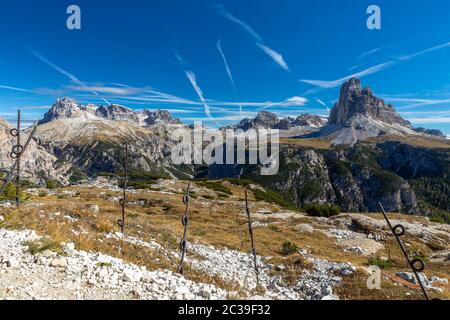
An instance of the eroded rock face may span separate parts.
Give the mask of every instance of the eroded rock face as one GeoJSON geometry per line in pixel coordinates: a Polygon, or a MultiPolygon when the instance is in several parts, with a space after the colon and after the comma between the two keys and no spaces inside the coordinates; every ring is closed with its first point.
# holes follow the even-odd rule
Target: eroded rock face
{"type": "Polygon", "coordinates": [[[435,136],[443,138],[445,138],[445,134],[441,131],[437,129],[429,129],[421,127],[413,129],[417,132],[426,133],[435,136]]]}
{"type": "MultiPolygon", "coordinates": [[[[44,184],[49,179],[65,182],[67,181],[66,173],[69,169],[70,165],[60,164],[57,163],[57,158],[52,154],[48,152],[33,139],[30,142],[21,159],[21,178],[35,183],[44,184]]],[[[0,119],[0,163],[3,169],[9,170],[12,166],[15,160],[10,157],[10,153],[16,142],[15,138],[12,137],[9,132],[13,128],[8,123],[0,119]]],[[[30,132],[27,129],[27,132],[22,133],[22,141],[26,141],[30,132]]]]}
{"type": "Polygon", "coordinates": [[[407,127],[411,127],[411,123],[401,118],[396,112],[392,105],[386,105],[383,100],[374,96],[370,88],[362,88],[360,80],[355,78],[349,80],[342,86],[338,103],[334,106],[330,113],[329,123],[333,125],[345,126],[352,117],[358,114],[371,117],[373,119],[381,121],[390,124],[395,124],[407,127]]]}
{"type": "Polygon", "coordinates": [[[144,121],[148,125],[153,125],[158,123],[175,124],[181,124],[181,120],[177,118],[173,118],[171,114],[166,110],[161,110],[159,109],[155,111],[144,110],[143,113],[146,117],[144,121]]]}
{"type": "Polygon", "coordinates": [[[450,165],[449,161],[450,157],[450,150],[440,149],[431,149],[423,147],[415,147],[407,144],[396,142],[385,142],[377,145],[383,152],[380,162],[385,169],[396,172],[403,177],[408,179],[423,176],[445,176],[450,174],[450,165]]]}
{"type": "Polygon", "coordinates": [[[240,129],[244,131],[251,129],[268,128],[272,129],[287,130],[297,127],[319,128],[323,126],[327,123],[327,118],[315,115],[307,114],[302,114],[295,118],[293,117],[280,118],[275,114],[270,112],[264,111],[260,111],[254,119],[250,119],[248,118],[244,119],[236,125],[231,127],[235,129],[240,129]]]}
{"type": "Polygon", "coordinates": [[[284,193],[290,195],[291,200],[300,207],[306,204],[313,203],[318,203],[323,204],[335,201],[336,196],[330,181],[328,169],[324,157],[319,153],[313,150],[300,150],[299,152],[292,153],[292,157],[286,158],[287,166],[290,170],[283,171],[281,180],[272,185],[277,190],[283,190],[284,193]]]}
{"type": "MultiPolygon", "coordinates": [[[[177,170],[170,160],[170,153],[176,142],[171,140],[172,124],[180,124],[180,120],[172,118],[169,112],[164,110],[137,112],[129,108],[119,105],[97,106],[92,104],[82,105],[70,97],[57,100],[39,123],[36,134],[36,141],[40,148],[48,153],[54,160],[41,165],[44,169],[48,167],[50,171],[53,163],[57,160],[58,166],[64,166],[68,175],[57,180],[61,182],[66,181],[73,176],[86,178],[100,172],[117,172],[122,169],[123,147],[124,143],[128,141],[130,154],[129,165],[134,170],[156,173],[165,176],[172,176],[171,169],[177,174],[177,170]]],[[[37,175],[41,171],[37,167],[32,174],[37,175]]],[[[46,176],[51,176],[47,171],[46,176]]]]}
{"type": "Polygon", "coordinates": [[[139,118],[136,112],[126,107],[118,105],[110,105],[108,106],[102,106],[98,107],[95,113],[98,116],[104,118],[108,120],[119,121],[130,121],[135,123],[139,123],[139,118]]]}
{"type": "Polygon", "coordinates": [[[337,204],[343,211],[352,212],[379,212],[379,201],[387,210],[415,214],[420,213],[415,193],[406,179],[393,172],[384,170],[377,161],[377,148],[373,149],[357,145],[351,149],[322,151],[300,148],[294,146],[280,145],[280,170],[275,176],[259,176],[259,166],[225,165],[211,165],[209,172],[209,178],[232,177],[248,177],[256,180],[267,189],[278,192],[287,200],[299,207],[312,203],[327,204],[337,204]]]}
{"type": "Polygon", "coordinates": [[[375,96],[370,88],[362,88],[360,80],[353,78],[343,84],[341,88],[339,100],[331,110],[328,125],[322,128],[318,135],[324,137],[328,137],[335,146],[343,145],[350,146],[354,145],[359,141],[364,141],[370,138],[386,135],[391,135],[404,136],[426,134],[413,130],[410,122],[404,119],[397,113],[392,105],[386,103],[381,99],[375,96]]]}
{"type": "Polygon", "coordinates": [[[99,106],[92,104],[83,105],[79,103],[74,99],[66,97],[61,99],[57,99],[50,109],[39,123],[39,124],[43,124],[60,119],[78,119],[82,121],[97,120],[124,121],[128,121],[136,124],[153,125],[158,123],[169,124],[179,124],[182,122],[178,119],[174,119],[168,111],[164,110],[157,110],[153,112],[145,109],[143,112],[137,112],[127,107],[115,104],[104,106],[105,105],[99,106]]]}
{"type": "Polygon", "coordinates": [[[171,140],[171,131],[167,126],[159,125],[148,127],[143,127],[138,124],[126,121],[97,120],[87,121],[79,121],[75,119],[60,119],[38,126],[37,135],[41,145],[51,153],[57,155],[59,162],[70,164],[72,171],[80,171],[88,176],[94,175],[100,172],[121,172],[122,168],[123,151],[125,142],[129,143],[129,167],[140,172],[149,172],[166,176],[172,174],[167,169],[174,168],[170,156],[171,151],[176,142],[171,140]]]}
{"type": "Polygon", "coordinates": [[[91,119],[96,117],[95,112],[97,107],[93,105],[82,106],[74,99],[67,97],[61,99],[57,99],[48,112],[44,115],[43,119],[39,121],[39,124],[47,123],[57,119],[74,118],[84,118],[86,119],[91,118],[91,119]]]}

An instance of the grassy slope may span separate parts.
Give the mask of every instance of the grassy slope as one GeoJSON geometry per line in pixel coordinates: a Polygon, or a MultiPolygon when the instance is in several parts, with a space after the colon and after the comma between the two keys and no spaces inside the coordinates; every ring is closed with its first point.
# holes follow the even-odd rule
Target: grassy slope
{"type": "MultiPolygon", "coordinates": [[[[120,244],[123,249],[120,253],[117,241],[103,238],[107,232],[117,231],[116,222],[120,214],[119,203],[106,200],[113,196],[119,196],[120,192],[94,189],[70,188],[64,190],[74,190],[78,193],[73,197],[61,195],[62,190],[57,190],[60,195],[34,196],[27,205],[20,209],[6,209],[4,213],[6,219],[0,226],[10,228],[29,228],[37,230],[41,235],[49,235],[57,242],[74,241],[78,249],[99,251],[123,258],[127,261],[145,265],[150,269],[166,268],[175,270],[179,261],[134,245],[120,244]],[[100,212],[95,214],[87,208],[88,203],[99,205],[100,212]],[[65,216],[79,219],[71,223],[65,216]],[[73,230],[80,232],[76,235],[73,230]]],[[[288,241],[311,251],[314,256],[332,261],[350,262],[358,266],[368,266],[368,257],[343,252],[334,240],[317,231],[325,226],[309,217],[291,211],[289,219],[278,219],[256,213],[262,211],[278,212],[279,206],[262,202],[256,202],[250,193],[251,207],[254,219],[269,224],[255,228],[255,237],[258,254],[272,256],[271,264],[283,263],[288,267],[282,274],[287,282],[295,280],[309,265],[297,254],[285,256],[280,253],[283,242],[288,241]],[[312,223],[317,230],[313,233],[297,233],[295,226],[300,223],[312,223]]],[[[190,212],[189,237],[190,241],[249,252],[250,248],[243,202],[244,189],[240,186],[218,181],[233,194],[229,198],[221,199],[215,189],[194,184],[196,198],[191,200],[190,212]],[[205,200],[206,194],[215,200],[205,200]]],[[[143,206],[135,205],[128,205],[126,233],[147,241],[153,239],[167,248],[178,251],[178,242],[182,234],[180,219],[184,207],[182,201],[182,190],[187,186],[187,182],[177,182],[175,192],[165,193],[159,191],[141,190],[129,195],[129,201],[146,200],[147,204],[143,206]]],[[[360,273],[345,280],[346,284],[337,291],[344,299],[375,299],[386,298],[385,291],[367,290],[364,277],[360,273]]],[[[227,289],[236,289],[234,284],[189,269],[185,276],[196,281],[210,282],[227,289]]],[[[392,272],[407,269],[393,238],[387,244],[393,263],[392,272]]],[[[407,289],[393,285],[388,281],[382,281],[389,293],[389,298],[420,298],[418,292],[406,297],[407,289]]],[[[427,275],[448,276],[449,272],[440,265],[429,264],[427,268],[427,275]]],[[[428,253],[430,249],[412,239],[406,239],[411,245],[420,247],[423,252],[428,253]]],[[[445,297],[450,298],[450,293],[446,290],[445,297]]],[[[404,217],[408,219],[421,219],[416,217],[404,217]]]]}

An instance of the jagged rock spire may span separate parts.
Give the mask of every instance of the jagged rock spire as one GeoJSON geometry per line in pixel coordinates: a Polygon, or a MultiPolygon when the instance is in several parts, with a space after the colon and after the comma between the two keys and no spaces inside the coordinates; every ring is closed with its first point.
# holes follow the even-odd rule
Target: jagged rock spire
{"type": "Polygon", "coordinates": [[[356,78],[351,78],[342,85],[339,100],[332,109],[330,113],[329,123],[333,125],[344,126],[350,119],[356,115],[360,115],[367,116],[375,120],[379,120],[389,124],[397,124],[406,127],[411,127],[411,124],[405,120],[397,113],[392,105],[386,105],[383,100],[375,96],[374,95],[370,88],[362,88],[360,80],[356,78]]]}

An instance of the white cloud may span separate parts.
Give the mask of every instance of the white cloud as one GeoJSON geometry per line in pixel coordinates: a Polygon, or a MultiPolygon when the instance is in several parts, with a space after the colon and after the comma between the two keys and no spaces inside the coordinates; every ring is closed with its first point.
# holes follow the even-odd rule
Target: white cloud
{"type": "Polygon", "coordinates": [[[398,58],[398,60],[404,61],[405,60],[409,60],[416,57],[432,52],[436,50],[442,49],[448,47],[450,47],[450,42],[449,42],[439,45],[423,50],[419,51],[409,55],[405,55],[398,58]]]}
{"type": "Polygon", "coordinates": [[[373,49],[363,53],[362,54],[357,57],[359,58],[363,58],[379,51],[385,47],[379,47],[374,49],[373,49]]]}
{"type": "Polygon", "coordinates": [[[430,99],[421,102],[415,103],[409,105],[397,107],[397,109],[401,110],[415,108],[433,105],[448,104],[450,104],[450,99],[430,99]]]}
{"type": "MultiPolygon", "coordinates": [[[[234,94],[236,99],[238,99],[236,85],[233,78],[232,73],[227,60],[223,51],[222,44],[221,46],[221,42],[220,38],[217,42],[216,46],[223,60],[224,64],[228,77],[233,89],[234,94]]],[[[242,105],[239,105],[239,109],[242,114],[242,105]]]]}
{"type": "MultiPolygon", "coordinates": [[[[31,49],[29,51],[36,57],[40,60],[48,65],[68,78],[73,82],[83,87],[86,87],[86,85],[76,77],[76,76],[69,72],[61,68],[49,60],[41,54],[38,52],[31,49]]],[[[102,97],[95,91],[91,91],[93,94],[99,97],[108,104],[110,104],[106,99],[102,97]]]]}
{"type": "Polygon", "coordinates": [[[187,70],[185,73],[190,82],[203,104],[205,113],[210,119],[212,117],[210,112],[210,108],[208,104],[207,104],[203,94],[203,92],[197,83],[195,73],[191,71],[187,70]]]}
{"type": "Polygon", "coordinates": [[[239,19],[229,12],[224,6],[220,4],[217,4],[214,6],[219,13],[223,16],[241,27],[258,42],[263,42],[262,39],[257,32],[256,32],[245,22],[239,19]]]}
{"type": "Polygon", "coordinates": [[[220,4],[213,5],[219,14],[220,14],[227,19],[239,26],[243,29],[253,38],[256,43],[256,45],[276,63],[281,67],[287,71],[290,71],[288,65],[281,54],[266,45],[263,40],[261,36],[255,31],[245,22],[236,17],[227,10],[224,6],[220,4]]]}
{"type": "Polygon", "coordinates": [[[301,106],[305,105],[308,101],[309,100],[303,97],[295,96],[294,97],[288,98],[284,103],[288,105],[297,106],[301,106]]]}
{"type": "Polygon", "coordinates": [[[419,117],[415,118],[408,118],[406,119],[415,124],[424,124],[443,123],[450,123],[450,117],[424,117],[420,118],[419,117]]]}
{"type": "Polygon", "coordinates": [[[235,90],[236,86],[232,75],[231,70],[228,63],[223,51],[221,44],[221,40],[219,39],[217,42],[216,46],[223,60],[228,77],[232,85],[234,90],[235,90]]]}
{"type": "MultiPolygon", "coordinates": [[[[214,101],[216,100],[209,101],[209,104],[217,109],[216,106],[237,106],[241,105],[247,107],[261,107],[261,110],[276,106],[281,107],[304,106],[308,101],[306,98],[297,96],[295,96],[282,101],[262,101],[258,102],[244,101],[237,102],[219,101],[214,101]]],[[[226,109],[221,109],[224,110],[226,109]]]]}
{"type": "Polygon", "coordinates": [[[198,84],[197,82],[195,73],[191,70],[188,70],[188,63],[186,59],[180,54],[176,52],[174,52],[174,54],[180,65],[186,69],[184,72],[198,96],[204,108],[204,111],[208,118],[212,118],[210,110],[210,107],[207,102],[205,98],[202,90],[198,84]]]}
{"type": "Polygon", "coordinates": [[[317,102],[321,105],[325,107],[327,107],[326,103],[319,99],[316,99],[317,102]]]}
{"type": "Polygon", "coordinates": [[[51,108],[51,106],[49,105],[45,105],[41,106],[21,106],[20,109],[27,110],[47,110],[51,108]]]}
{"type": "Polygon", "coordinates": [[[385,69],[395,64],[395,61],[387,61],[389,62],[382,63],[371,67],[357,73],[352,74],[339,79],[330,81],[320,80],[313,80],[303,79],[299,81],[320,87],[325,88],[333,88],[338,86],[342,84],[346,81],[354,77],[361,78],[367,75],[373,74],[385,69]]]}
{"type": "Polygon", "coordinates": [[[67,88],[71,90],[77,91],[88,92],[92,92],[94,91],[98,93],[110,94],[117,95],[126,95],[139,93],[144,91],[143,90],[142,88],[124,87],[120,87],[96,86],[90,86],[86,85],[84,86],[68,86],[67,88]]]}
{"type": "Polygon", "coordinates": [[[427,53],[433,52],[433,51],[448,47],[450,46],[450,42],[448,42],[443,44],[419,51],[409,55],[402,56],[396,59],[389,61],[376,65],[354,74],[335,80],[328,81],[322,80],[313,80],[303,79],[299,81],[306,83],[323,88],[332,88],[336,87],[340,85],[349,79],[353,77],[361,77],[376,73],[393,66],[398,63],[418,57],[427,53]]]}
{"type": "Polygon", "coordinates": [[[24,92],[33,93],[35,93],[31,90],[20,88],[9,86],[4,85],[0,85],[0,89],[3,89],[10,90],[24,92]]]}
{"type": "Polygon", "coordinates": [[[281,54],[272,49],[261,43],[258,43],[257,45],[280,66],[287,71],[291,71],[290,70],[286,62],[281,54]]]}
{"type": "MultiPolygon", "coordinates": [[[[210,119],[210,120],[217,121],[238,121],[243,119],[244,117],[241,115],[236,115],[234,116],[230,116],[214,117],[214,119],[210,119]]],[[[207,119],[200,117],[185,117],[187,118],[183,118],[183,120],[192,121],[202,121],[207,120],[207,119]]]]}
{"type": "Polygon", "coordinates": [[[278,102],[270,103],[266,105],[259,109],[260,110],[264,110],[269,108],[278,107],[290,107],[294,106],[299,107],[299,106],[303,106],[308,102],[307,98],[296,96],[289,98],[281,102],[278,102]]]}

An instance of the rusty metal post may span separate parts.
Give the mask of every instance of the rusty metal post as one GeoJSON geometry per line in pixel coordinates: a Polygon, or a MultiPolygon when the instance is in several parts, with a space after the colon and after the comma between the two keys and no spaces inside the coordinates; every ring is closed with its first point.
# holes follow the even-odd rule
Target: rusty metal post
{"type": "MultiPolygon", "coordinates": [[[[18,161],[17,165],[16,178],[16,194],[15,198],[16,202],[16,206],[19,207],[20,205],[20,197],[19,199],[20,192],[19,187],[20,189],[20,161],[21,157],[19,155],[21,154],[18,154],[17,161],[18,161]]],[[[17,129],[17,142],[16,146],[17,146],[22,149],[20,135],[21,115],[20,110],[18,110],[17,129]]],[[[13,147],[13,151],[14,153],[14,149],[13,147]]],[[[22,152],[20,149],[20,153],[22,152]]]]}
{"type": "Polygon", "coordinates": [[[125,156],[123,160],[124,175],[122,181],[122,188],[123,196],[120,200],[119,202],[121,206],[121,212],[122,216],[120,220],[118,220],[118,224],[120,228],[122,234],[124,234],[125,222],[125,212],[127,200],[127,196],[126,191],[128,179],[128,145],[129,144],[125,143],[125,156]]]}
{"type": "Polygon", "coordinates": [[[16,144],[12,148],[10,155],[11,158],[16,160],[9,171],[3,170],[1,171],[6,173],[6,176],[2,178],[3,182],[0,188],[0,193],[2,193],[9,182],[10,183],[13,179],[15,174],[15,181],[16,191],[15,198],[17,207],[20,205],[20,170],[21,172],[20,161],[22,156],[32,139],[37,129],[37,125],[36,124],[27,139],[25,145],[21,145],[21,134],[20,130],[21,120],[20,110],[18,110],[18,117],[17,128],[10,129],[10,135],[16,138],[16,144]]]}
{"type": "MultiPolygon", "coordinates": [[[[2,193],[7,184],[12,181],[12,180],[14,176],[14,170],[16,170],[17,166],[22,155],[24,153],[33,137],[36,131],[37,127],[38,126],[35,126],[32,131],[27,140],[24,146],[17,149],[17,150],[21,150],[16,158],[15,153],[11,152],[10,156],[14,159],[16,159],[13,165],[9,171],[7,173],[6,178],[3,179],[3,183],[1,188],[0,189],[0,193],[2,193]]],[[[11,135],[15,136],[16,129],[11,129],[11,132],[10,130],[11,135]]]]}
{"type": "Polygon", "coordinates": [[[426,300],[429,300],[429,297],[424,285],[419,275],[419,272],[423,272],[425,265],[422,260],[417,258],[412,260],[410,259],[403,242],[400,237],[405,234],[405,229],[403,225],[399,224],[392,226],[390,221],[384,208],[380,201],[379,203],[381,210],[389,228],[396,239],[399,246],[408,264],[412,270],[420,286],[426,300]]]}
{"type": "Polygon", "coordinates": [[[254,266],[256,277],[256,284],[258,288],[259,286],[259,270],[257,262],[257,257],[255,245],[254,240],[254,236],[253,232],[251,216],[248,202],[247,187],[245,189],[245,208],[248,220],[248,229],[250,237],[252,249],[252,253],[254,262],[254,266]]]}
{"type": "Polygon", "coordinates": [[[183,202],[185,206],[185,209],[184,214],[182,217],[182,224],[184,227],[183,237],[181,241],[180,242],[181,255],[180,264],[178,268],[178,273],[183,274],[184,268],[184,261],[186,253],[187,245],[187,237],[188,223],[189,221],[188,216],[189,202],[189,198],[191,183],[189,183],[185,194],[183,197],[183,202]]]}

